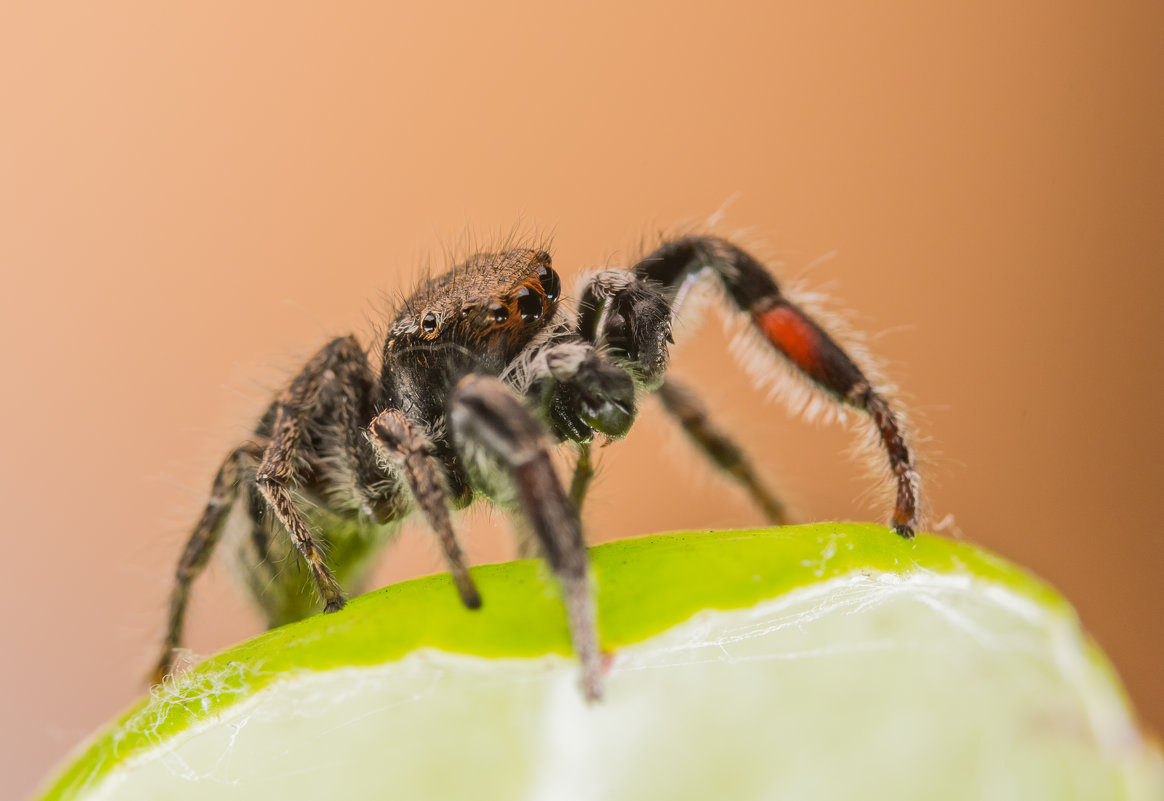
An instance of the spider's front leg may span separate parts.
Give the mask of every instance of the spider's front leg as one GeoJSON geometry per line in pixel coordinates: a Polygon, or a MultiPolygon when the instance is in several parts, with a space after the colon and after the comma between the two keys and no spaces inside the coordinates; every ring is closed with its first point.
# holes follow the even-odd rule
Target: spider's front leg
{"type": "MultiPolygon", "coordinates": [[[[325,557],[324,549],[319,539],[310,529],[296,499],[295,491],[303,478],[300,473],[314,452],[329,429],[339,434],[336,444],[345,471],[351,472],[359,493],[364,494],[377,480],[379,471],[374,455],[362,437],[361,429],[370,401],[372,379],[366,353],[353,336],[336,338],[313,356],[273,406],[269,443],[255,476],[255,484],[267,505],[288,533],[296,549],[307,563],[326,612],[338,611],[346,604],[344,593],[325,557]]],[[[385,499],[370,492],[360,500],[371,515],[387,504],[385,499]]]]}
{"type": "MultiPolygon", "coordinates": [[[[290,536],[297,550],[307,563],[326,610],[337,611],[346,604],[343,590],[325,559],[323,549],[296,503],[293,491],[299,480],[299,464],[306,454],[308,427],[325,394],[344,384],[345,379],[367,372],[366,354],[353,337],[335,339],[311,359],[276,403],[271,438],[255,477],[256,485],[268,505],[290,536]]],[[[345,409],[347,404],[340,401],[336,408],[345,409]]]]}
{"type": "Polygon", "coordinates": [[[465,558],[452,526],[449,511],[449,499],[442,483],[430,441],[408,421],[402,411],[392,409],[381,412],[369,427],[373,443],[381,456],[403,474],[415,500],[438,539],[462,601],[467,608],[476,609],[482,605],[480,595],[469,573],[465,558]]]}
{"type": "Polygon", "coordinates": [[[904,537],[912,537],[918,520],[919,482],[912,455],[895,412],[843,349],[811,317],[784,296],[768,271],[750,254],[722,238],[693,236],[666,242],[629,271],[600,272],[583,293],[578,327],[584,337],[631,361],[645,386],[657,387],[663,379],[667,356],[666,347],[673,318],[696,282],[707,272],[716,277],[733,303],[748,316],[766,343],[808,378],[831,399],[867,413],[875,425],[896,484],[896,499],[892,521],[894,529],[904,537]]]}
{"type": "Polygon", "coordinates": [[[502,471],[514,491],[520,512],[563,588],[569,629],[574,648],[582,664],[582,686],[588,700],[600,698],[601,653],[599,647],[594,606],[589,584],[589,561],[577,512],[567,497],[554,472],[546,444],[546,433],[521,401],[498,379],[480,375],[471,375],[461,380],[454,391],[450,406],[449,417],[456,447],[472,463],[483,457],[502,471]]]}

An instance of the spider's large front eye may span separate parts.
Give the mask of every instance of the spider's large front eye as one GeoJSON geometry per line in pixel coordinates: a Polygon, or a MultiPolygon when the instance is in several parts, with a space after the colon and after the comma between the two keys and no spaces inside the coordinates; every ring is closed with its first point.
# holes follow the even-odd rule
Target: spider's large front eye
{"type": "Polygon", "coordinates": [[[538,265],[537,275],[547,301],[554,302],[560,296],[561,290],[561,283],[558,275],[553,269],[548,266],[543,264],[538,265]]]}
{"type": "Polygon", "coordinates": [[[431,334],[436,330],[437,324],[437,316],[432,312],[430,312],[425,315],[421,321],[421,327],[424,332],[431,334]]]}
{"type": "Polygon", "coordinates": [[[516,292],[517,307],[523,321],[529,323],[538,320],[542,313],[542,301],[540,296],[529,289],[528,287],[523,286],[516,292]]]}

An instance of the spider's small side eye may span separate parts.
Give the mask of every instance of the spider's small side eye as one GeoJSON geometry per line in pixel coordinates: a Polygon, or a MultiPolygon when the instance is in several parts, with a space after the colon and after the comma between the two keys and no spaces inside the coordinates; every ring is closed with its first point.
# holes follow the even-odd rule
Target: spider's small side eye
{"type": "Polygon", "coordinates": [[[431,333],[435,331],[437,327],[437,319],[435,314],[429,311],[423,318],[421,322],[421,328],[426,333],[431,333]]]}
{"type": "Polygon", "coordinates": [[[504,323],[508,318],[509,313],[507,308],[503,305],[499,303],[494,303],[490,305],[488,310],[490,317],[494,323],[499,324],[504,323]]]}
{"type": "Polygon", "coordinates": [[[538,265],[537,275],[547,301],[550,302],[557,300],[561,292],[561,283],[558,275],[553,269],[548,266],[543,264],[538,265]]]}

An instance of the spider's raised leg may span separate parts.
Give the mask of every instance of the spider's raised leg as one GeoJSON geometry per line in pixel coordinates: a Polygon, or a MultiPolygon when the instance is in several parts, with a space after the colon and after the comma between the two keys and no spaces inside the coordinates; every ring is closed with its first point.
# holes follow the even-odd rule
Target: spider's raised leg
{"type": "Polygon", "coordinates": [[[174,651],[181,642],[185,615],[191,584],[203,570],[220,538],[225,520],[238,495],[241,474],[248,466],[252,467],[263,454],[262,445],[247,442],[239,446],[230,453],[220,467],[213,482],[211,493],[203,512],[184,549],[175,572],[174,585],[170,596],[166,630],[161,655],[152,675],[152,683],[161,683],[173,666],[174,651]]]}
{"type": "Polygon", "coordinates": [[[475,462],[477,456],[483,456],[502,470],[512,485],[520,511],[563,588],[569,628],[574,648],[582,664],[582,685],[588,699],[595,700],[600,696],[601,655],[598,642],[594,605],[589,585],[589,561],[578,516],[556,477],[545,442],[545,432],[526,407],[501,381],[487,376],[472,375],[461,380],[454,391],[449,412],[454,440],[459,450],[475,462]]]}
{"type": "Polygon", "coordinates": [[[387,410],[378,415],[369,428],[375,445],[387,461],[402,472],[417,504],[437,536],[451,573],[463,603],[470,609],[480,608],[481,598],[468,571],[464,556],[451,524],[447,495],[442,485],[430,442],[410,424],[404,414],[397,410],[387,410]]]}
{"type": "Polygon", "coordinates": [[[892,522],[897,533],[911,538],[917,521],[919,482],[912,456],[895,413],[854,362],[816,322],[782,294],[774,279],[754,257],[731,243],[716,237],[688,237],[666,242],[629,271],[600,272],[585,289],[580,303],[579,330],[584,337],[627,359],[638,370],[641,383],[652,389],[658,386],[665,372],[671,321],[688,293],[704,273],[716,275],[730,300],[749,317],[768,345],[813,381],[829,398],[865,412],[872,418],[896,482],[896,500],[892,522]]]}
{"type": "Polygon", "coordinates": [[[785,506],[765,484],[742,449],[710,421],[703,405],[686,385],[668,375],[656,392],[665,408],[683,427],[686,432],[707,457],[744,488],[772,525],[784,525],[789,522],[785,506]]]}

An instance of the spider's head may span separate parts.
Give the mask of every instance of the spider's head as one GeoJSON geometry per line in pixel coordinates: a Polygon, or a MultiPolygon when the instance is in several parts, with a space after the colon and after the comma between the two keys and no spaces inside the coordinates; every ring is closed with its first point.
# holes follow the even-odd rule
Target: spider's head
{"type": "Polygon", "coordinates": [[[461,346],[490,361],[499,358],[505,364],[522,349],[536,333],[554,318],[561,295],[561,281],[551,265],[551,255],[541,250],[516,249],[498,253],[476,254],[450,271],[429,281],[405,302],[391,330],[387,349],[398,352],[407,349],[424,349],[425,343],[447,343],[461,346]]]}

